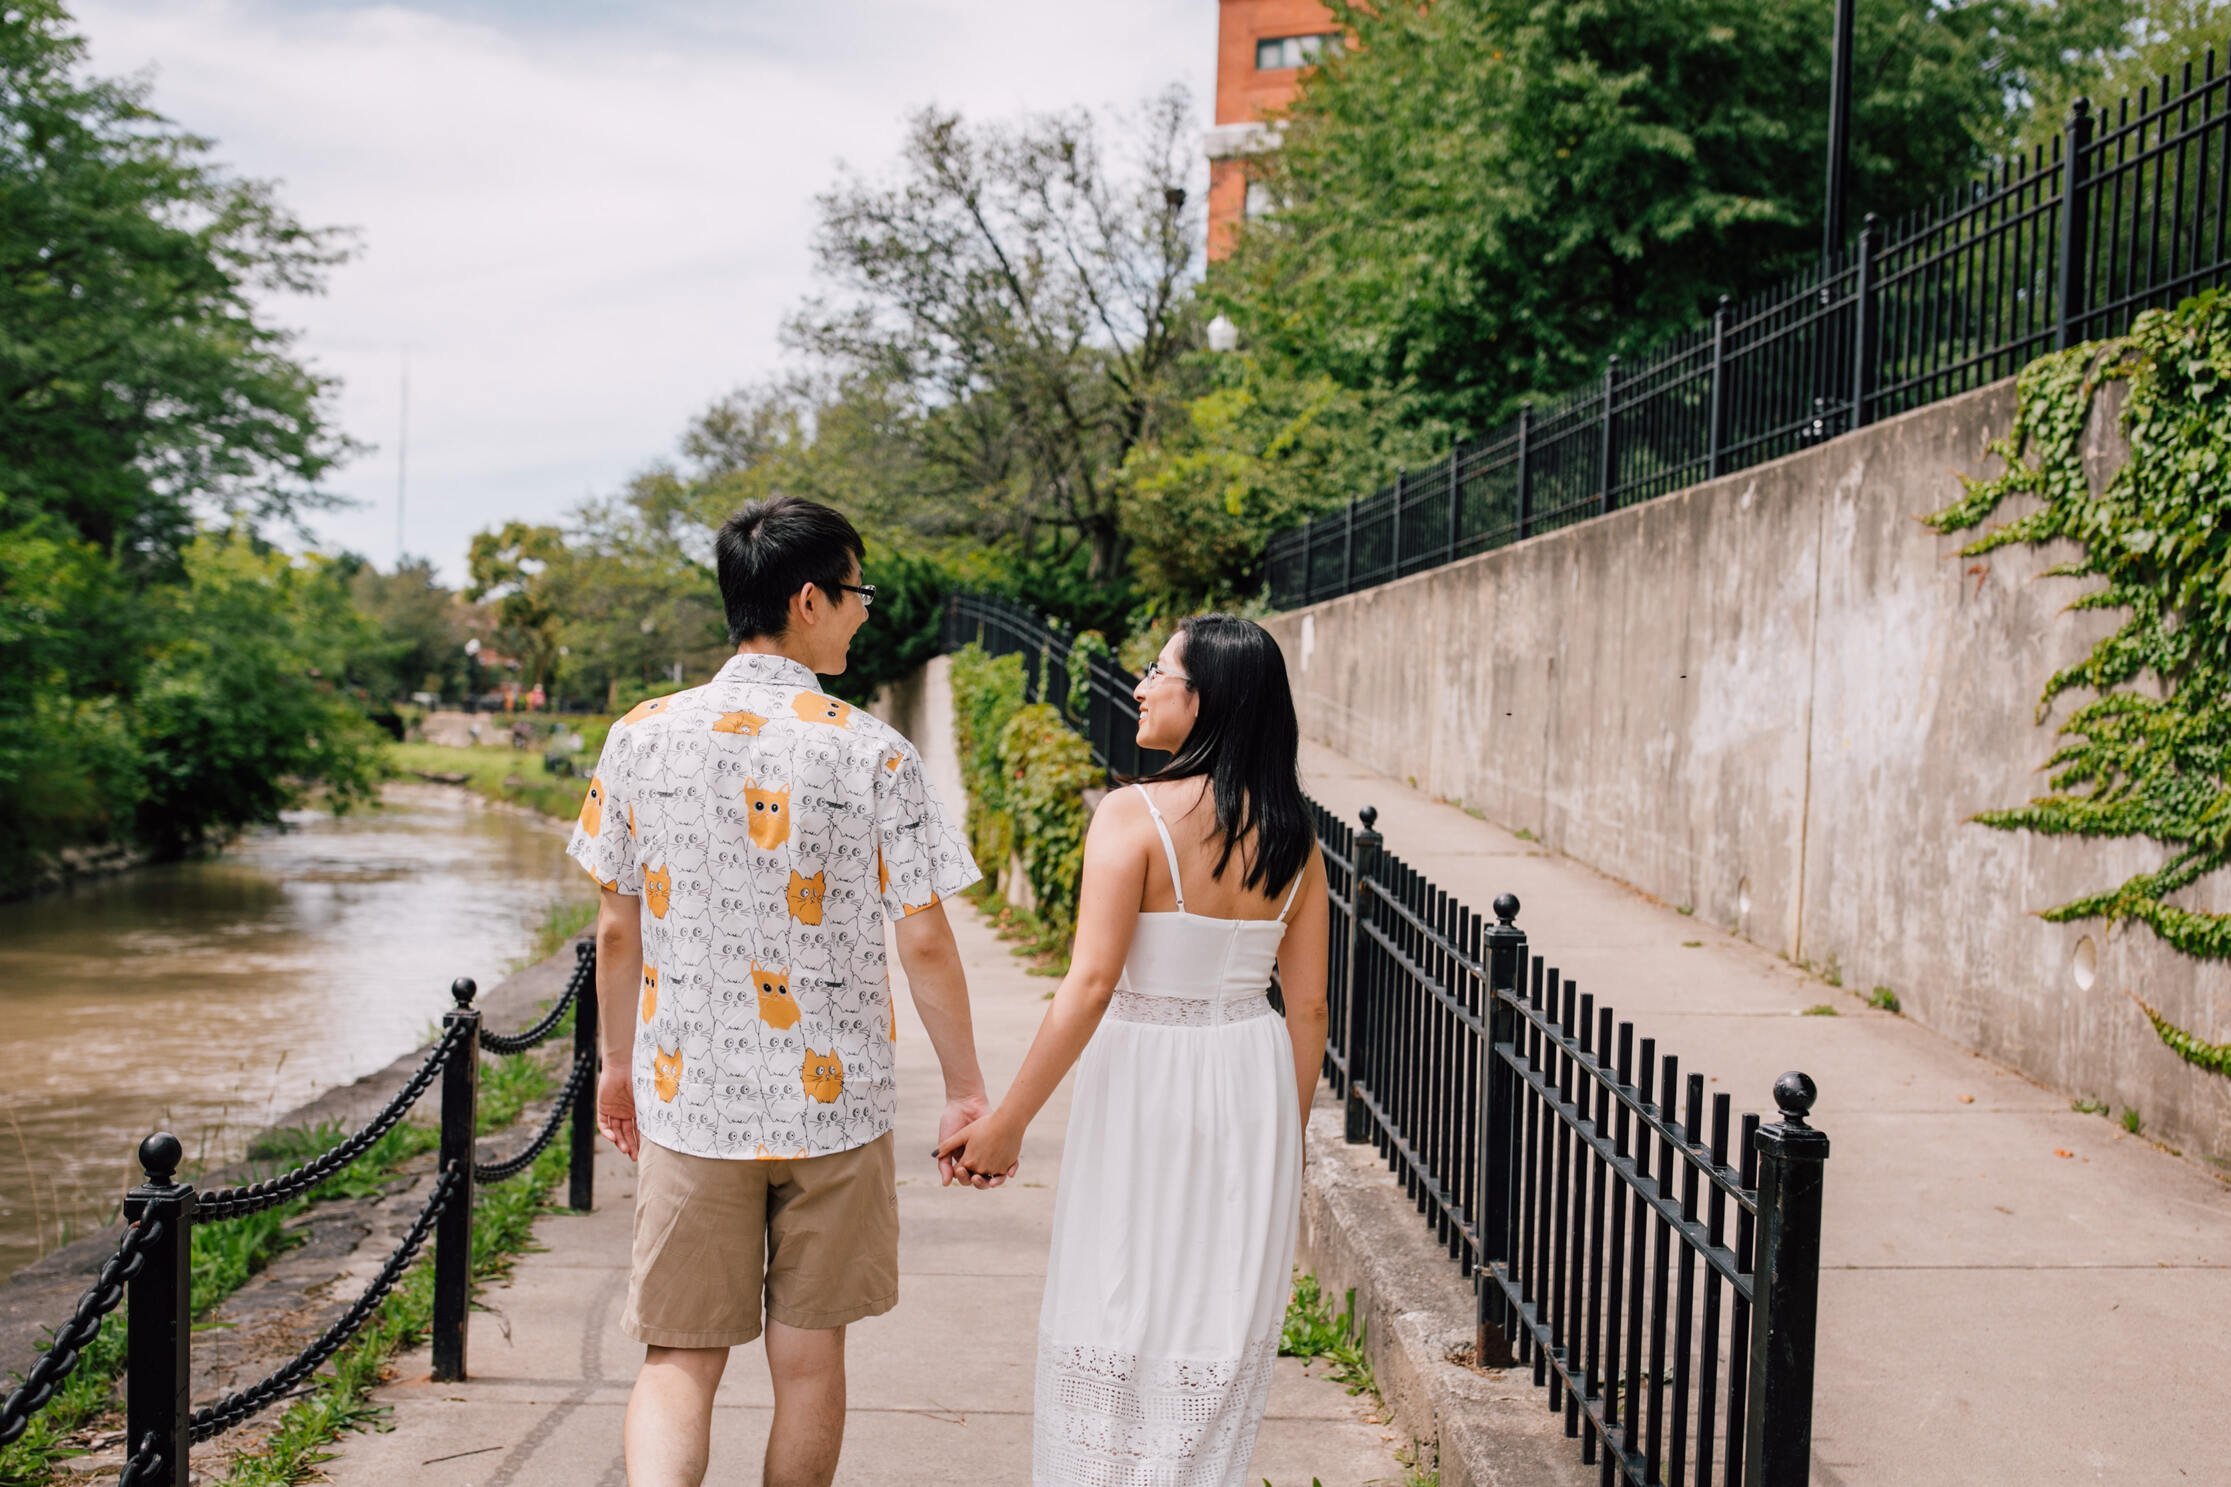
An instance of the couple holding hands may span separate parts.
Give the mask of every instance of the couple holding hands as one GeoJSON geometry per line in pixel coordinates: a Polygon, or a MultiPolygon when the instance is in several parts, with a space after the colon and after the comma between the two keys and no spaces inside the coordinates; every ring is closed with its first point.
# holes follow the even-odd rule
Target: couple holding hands
{"type": "Polygon", "coordinates": [[[626,1415],[625,1456],[632,1487],[695,1487],[706,1471],[713,1398],[731,1347],[765,1335],[776,1403],[762,1478],[768,1487],[827,1487],[843,1443],[845,1327],[897,1302],[896,1097],[886,920],[947,1087],[935,1156],[944,1180],[991,1189],[1016,1172],[1026,1129],[1073,1066],[1076,1070],[1038,1341],[1032,1480],[1042,1487],[1232,1487],[1245,1481],[1277,1351],[1298,1227],[1303,1123],[1325,1050],[1328,905],[1325,876],[1298,783],[1298,726],[1282,654],[1261,626],[1223,614],[1188,619],[1138,682],[1139,743],[1174,755],[1164,770],[1107,795],[1088,828],[1071,965],[1009,1090],[993,1107],[977,1064],[963,968],[942,901],[981,876],[905,737],[817,688],[837,672],[874,599],[856,529],[834,509],[789,496],[745,507],[720,529],[715,559],[735,654],[707,685],[641,704],[613,725],[568,852],[599,881],[600,1130],[638,1163],[632,1271],[623,1328],[647,1347],[626,1415]],[[1275,966],[1285,1016],[1265,996],[1275,966]]]}

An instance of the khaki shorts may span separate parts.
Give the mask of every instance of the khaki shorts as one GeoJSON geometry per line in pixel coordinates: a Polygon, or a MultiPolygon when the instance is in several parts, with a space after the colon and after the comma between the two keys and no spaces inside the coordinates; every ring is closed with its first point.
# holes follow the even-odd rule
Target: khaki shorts
{"type": "Polygon", "coordinates": [[[864,1146],[838,1153],[793,1160],[705,1159],[643,1141],[638,1160],[631,1281],[621,1327],[646,1345],[687,1348],[728,1347],[750,1342],[762,1332],[762,1291],[766,1315],[791,1327],[825,1329],[889,1311],[896,1302],[898,1225],[891,1132],[864,1146]]]}

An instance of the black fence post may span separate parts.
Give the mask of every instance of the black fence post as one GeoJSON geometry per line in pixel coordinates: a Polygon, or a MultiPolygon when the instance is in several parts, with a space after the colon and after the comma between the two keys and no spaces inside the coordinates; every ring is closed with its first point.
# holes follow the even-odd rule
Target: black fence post
{"type": "Polygon", "coordinates": [[[1368,804],[1358,813],[1363,827],[1353,841],[1350,931],[1345,949],[1345,983],[1347,992],[1342,1043],[1348,1071],[1345,1099],[1344,1140],[1354,1145],[1370,1139],[1370,1116],[1361,1096],[1364,1080],[1368,1023],[1364,1007],[1365,986],[1359,972],[1364,963],[1360,952],[1365,941],[1377,861],[1385,839],[1375,829],[1378,812],[1368,804]]]}
{"type": "Polygon", "coordinates": [[[195,1188],[175,1180],[183,1145],[172,1134],[160,1131],[144,1139],[137,1150],[145,1181],[128,1191],[123,1209],[127,1221],[135,1225],[160,1224],[161,1234],[142,1248],[140,1267],[127,1286],[127,1456],[135,1455],[152,1436],[160,1456],[151,1473],[138,1480],[150,1487],[184,1487],[188,1481],[191,1434],[190,1233],[196,1202],[195,1188]]]}
{"type": "Polygon", "coordinates": [[[1402,577],[1403,529],[1407,491],[1407,472],[1398,470],[1394,488],[1390,544],[1391,550],[1391,563],[1388,578],[1392,579],[1402,577]]]}
{"type": "Polygon", "coordinates": [[[1607,361],[1603,379],[1599,455],[1601,486],[1599,514],[1607,514],[1616,508],[1616,446],[1614,410],[1619,358],[1614,354],[1607,361]]]}
{"type": "Polygon", "coordinates": [[[2088,98],[2080,97],[2073,103],[2064,134],[2054,350],[2062,350],[2080,341],[2088,294],[2088,277],[2084,260],[2087,252],[2088,216],[2086,156],[2094,127],[2088,98]]]}
{"type": "Polygon", "coordinates": [[[1523,540],[1529,536],[1532,522],[1531,445],[1533,410],[1531,402],[1521,403],[1518,418],[1516,492],[1517,521],[1516,540],[1523,540]]]}
{"type": "Polygon", "coordinates": [[[1356,501],[1352,499],[1344,509],[1342,574],[1340,594],[1351,592],[1354,572],[1354,532],[1356,501]]]}
{"type": "Polygon", "coordinates": [[[1830,1141],[1805,1120],[1818,1094],[1812,1079],[1800,1072],[1784,1073],[1772,1091],[1783,1119],[1760,1127],[1756,1136],[1759,1170],[1757,1193],[1758,1225],[1747,1403],[1746,1487],[1805,1487],[1809,1477],[1824,1176],[1830,1141]]]}
{"type": "Polygon", "coordinates": [[[594,1207],[594,1164],[596,1152],[596,1085],[599,1051],[599,1006],[596,973],[595,940],[591,937],[578,941],[576,949],[580,987],[575,1002],[574,1066],[586,1068],[583,1085],[577,1093],[571,1117],[569,1165],[569,1206],[577,1212],[589,1212],[594,1207]]]}
{"type": "Polygon", "coordinates": [[[1727,411],[1730,406],[1727,384],[1726,332],[1731,305],[1731,297],[1723,294],[1718,300],[1713,316],[1708,408],[1708,478],[1715,478],[1726,472],[1727,411]]]}
{"type": "Polygon", "coordinates": [[[1482,1367],[1509,1367],[1516,1362],[1508,1303],[1494,1277],[1494,1268],[1509,1261],[1511,1172],[1518,1139],[1513,1066],[1499,1050],[1509,1048],[1516,1057],[1517,1015],[1511,998],[1519,993],[1526,957],[1527,935],[1515,925],[1521,902],[1506,892],[1493,903],[1498,922],[1486,931],[1488,974],[1482,1053],[1479,1199],[1476,1224],[1479,1246],[1475,1275],[1477,1312],[1474,1360],[1482,1367]]]}
{"type": "Polygon", "coordinates": [[[1302,578],[1300,594],[1300,603],[1307,604],[1314,601],[1314,537],[1318,519],[1314,518],[1302,525],[1302,578]]]}
{"type": "Polygon", "coordinates": [[[1462,443],[1453,444],[1449,459],[1448,482],[1448,536],[1445,561],[1453,562],[1456,557],[1459,538],[1462,505],[1461,494],[1461,465],[1462,443]]]}
{"type": "Polygon", "coordinates": [[[439,1158],[442,1169],[455,1173],[455,1186],[437,1222],[434,1309],[431,1342],[433,1379],[446,1383],[466,1379],[467,1327],[471,1280],[471,1227],[474,1193],[475,1134],[481,1013],[471,1005],[478,988],[470,978],[459,978],[451,988],[457,1009],[444,1016],[444,1030],[459,1029],[443,1071],[439,1158]]]}
{"type": "Polygon", "coordinates": [[[1877,215],[1869,212],[1864,218],[1858,244],[1855,270],[1851,429],[1864,428],[1872,419],[1871,401],[1875,388],[1876,356],[1875,256],[1879,224],[1877,215]]]}

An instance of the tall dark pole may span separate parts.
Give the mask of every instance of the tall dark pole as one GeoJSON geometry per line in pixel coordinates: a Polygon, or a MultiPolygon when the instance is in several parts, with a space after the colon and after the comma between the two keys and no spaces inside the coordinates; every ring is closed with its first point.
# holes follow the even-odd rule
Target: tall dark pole
{"type": "Polygon", "coordinates": [[[1830,272],[1845,235],[1845,199],[1849,156],[1852,64],[1856,0],[1836,0],[1826,178],[1822,264],[1824,274],[1830,272]]]}

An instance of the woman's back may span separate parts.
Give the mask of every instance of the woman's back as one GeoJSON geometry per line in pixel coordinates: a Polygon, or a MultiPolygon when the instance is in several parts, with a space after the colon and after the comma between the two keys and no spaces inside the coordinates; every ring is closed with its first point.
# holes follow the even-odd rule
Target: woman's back
{"type": "Polygon", "coordinates": [[[1250,835],[1235,847],[1220,879],[1213,874],[1223,846],[1206,776],[1171,781],[1147,782],[1110,796],[1111,802],[1125,795],[1141,796],[1146,831],[1154,832],[1152,817],[1158,811],[1171,851],[1149,850],[1141,914],[1155,914],[1180,910],[1204,918],[1275,921],[1289,903],[1300,874],[1291,881],[1247,887],[1244,881],[1253,864],[1257,844],[1250,835]],[[1179,879],[1173,882],[1169,855],[1175,855],[1179,879]]]}

